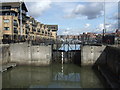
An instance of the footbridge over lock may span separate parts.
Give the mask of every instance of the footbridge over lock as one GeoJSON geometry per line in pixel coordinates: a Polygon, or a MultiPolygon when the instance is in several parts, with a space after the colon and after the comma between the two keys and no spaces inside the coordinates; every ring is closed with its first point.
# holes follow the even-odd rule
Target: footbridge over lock
{"type": "Polygon", "coordinates": [[[53,62],[54,63],[73,63],[80,64],[81,50],[80,51],[81,43],[79,41],[69,40],[65,40],[62,42],[55,42],[53,45],[53,55],[52,53],[53,60],[52,58],[53,62]]]}

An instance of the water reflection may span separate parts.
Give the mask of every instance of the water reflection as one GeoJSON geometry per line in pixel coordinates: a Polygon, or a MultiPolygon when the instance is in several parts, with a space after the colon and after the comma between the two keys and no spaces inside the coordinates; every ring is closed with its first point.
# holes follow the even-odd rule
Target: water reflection
{"type": "Polygon", "coordinates": [[[2,72],[0,72],[0,90],[2,89],[2,72]]]}
{"type": "Polygon", "coordinates": [[[90,67],[85,67],[81,68],[78,66],[71,64],[63,64],[65,65],[58,64],[54,64],[48,67],[29,67],[27,66],[17,67],[8,71],[3,73],[2,77],[3,81],[3,88],[103,88],[103,86],[99,79],[97,77],[94,73],[90,67]]]}

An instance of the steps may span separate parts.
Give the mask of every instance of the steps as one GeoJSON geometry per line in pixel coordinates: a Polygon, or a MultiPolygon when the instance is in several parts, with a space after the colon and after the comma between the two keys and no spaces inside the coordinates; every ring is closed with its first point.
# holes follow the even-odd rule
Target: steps
{"type": "Polygon", "coordinates": [[[0,66],[0,72],[3,72],[9,69],[10,68],[12,68],[16,66],[16,63],[10,63],[0,66]]]}

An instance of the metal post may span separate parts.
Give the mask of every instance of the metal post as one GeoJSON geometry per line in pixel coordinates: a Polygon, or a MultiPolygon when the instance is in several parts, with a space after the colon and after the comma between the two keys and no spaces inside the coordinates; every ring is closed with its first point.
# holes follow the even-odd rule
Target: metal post
{"type": "Polygon", "coordinates": [[[68,52],[69,50],[69,42],[68,44],[68,52]]]}
{"type": "Polygon", "coordinates": [[[76,50],[76,42],[75,44],[75,52],[76,50]]]}
{"type": "Polygon", "coordinates": [[[104,33],[106,33],[106,27],[105,26],[106,22],[105,17],[106,19],[105,7],[105,0],[104,1],[104,33]]]}
{"type": "Polygon", "coordinates": [[[63,53],[62,51],[62,65],[63,63],[63,59],[64,61],[63,57],[64,59],[63,53]]]}
{"type": "Polygon", "coordinates": [[[63,47],[64,45],[63,50],[65,50],[65,44],[66,46],[65,42],[64,44],[63,47]]]}
{"type": "Polygon", "coordinates": [[[104,43],[104,37],[106,32],[105,21],[105,0],[104,1],[104,27],[103,32],[102,43],[104,43]]]}
{"type": "Polygon", "coordinates": [[[22,33],[23,33],[22,30],[22,0],[20,2],[20,34],[21,36],[20,36],[22,40],[22,33]]]}

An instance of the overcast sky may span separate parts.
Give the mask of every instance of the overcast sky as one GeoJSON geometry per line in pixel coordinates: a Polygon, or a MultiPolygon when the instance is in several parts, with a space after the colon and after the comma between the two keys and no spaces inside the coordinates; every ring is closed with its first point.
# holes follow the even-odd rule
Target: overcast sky
{"type": "MultiPolygon", "coordinates": [[[[80,34],[84,32],[94,32],[98,33],[102,32],[102,31],[104,27],[104,3],[102,2],[95,2],[94,0],[90,2],[87,2],[89,0],[84,0],[85,2],[79,0],[77,1],[72,0],[72,2],[71,2],[68,0],[59,0],[59,2],[54,0],[44,0],[38,1],[40,2],[33,0],[35,1],[29,2],[27,1],[25,2],[27,6],[28,10],[28,14],[33,17],[40,22],[46,24],[57,24],[59,27],[58,33],[59,35],[62,34],[80,34]]],[[[107,32],[114,32],[117,27],[117,20],[118,12],[117,14],[118,8],[118,3],[116,2],[106,2],[105,4],[106,22],[106,26],[107,32]]]]}

